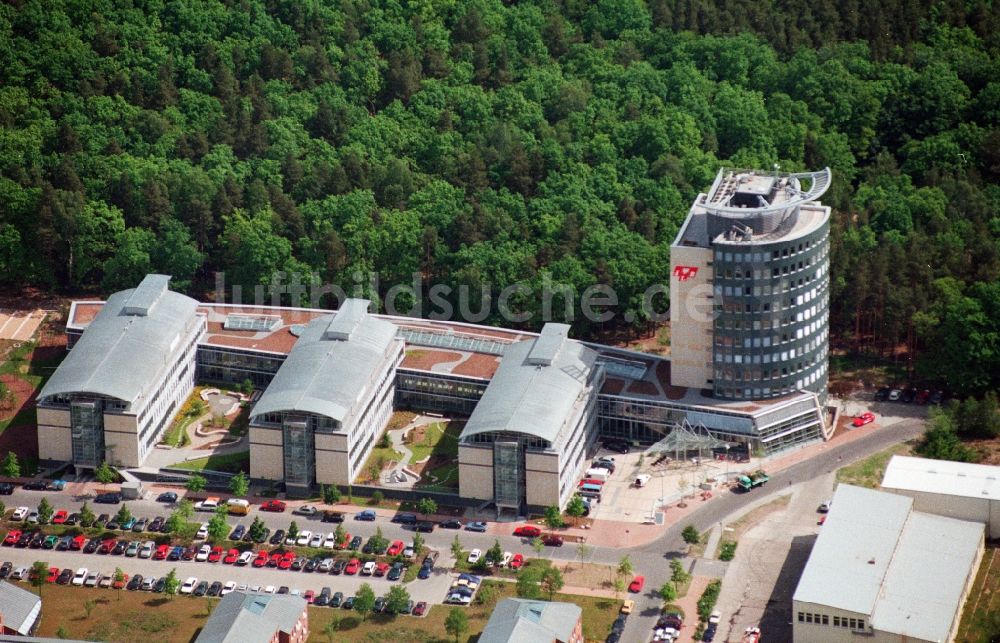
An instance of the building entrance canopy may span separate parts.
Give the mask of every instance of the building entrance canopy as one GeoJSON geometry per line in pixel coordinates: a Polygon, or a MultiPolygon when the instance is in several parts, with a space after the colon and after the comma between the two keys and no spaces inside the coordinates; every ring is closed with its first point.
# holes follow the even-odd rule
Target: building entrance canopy
{"type": "Polygon", "coordinates": [[[706,451],[729,446],[732,444],[715,437],[701,424],[693,425],[685,419],[682,423],[677,423],[668,435],[648,448],[644,453],[648,456],[655,456],[665,454],[671,454],[677,460],[686,457],[689,452],[697,452],[700,456],[706,451]]]}

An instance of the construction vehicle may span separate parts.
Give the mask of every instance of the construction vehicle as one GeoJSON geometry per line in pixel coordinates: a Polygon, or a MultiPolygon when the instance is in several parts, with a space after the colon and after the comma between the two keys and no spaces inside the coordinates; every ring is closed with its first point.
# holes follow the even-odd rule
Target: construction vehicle
{"type": "Polygon", "coordinates": [[[757,470],[748,476],[744,475],[738,478],[737,483],[739,488],[744,491],[749,491],[764,484],[769,480],[769,477],[764,470],[757,470]]]}

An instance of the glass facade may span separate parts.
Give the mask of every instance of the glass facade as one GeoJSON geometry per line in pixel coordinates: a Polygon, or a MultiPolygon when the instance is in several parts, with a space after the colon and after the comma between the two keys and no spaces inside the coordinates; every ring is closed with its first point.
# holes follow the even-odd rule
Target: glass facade
{"type": "Polygon", "coordinates": [[[90,467],[97,467],[104,459],[105,444],[104,437],[103,410],[101,400],[76,400],[71,402],[70,409],[73,462],[76,466],[90,467]]]}
{"type": "Polygon", "coordinates": [[[289,417],[284,420],[282,427],[283,436],[283,450],[284,478],[286,485],[297,487],[310,488],[315,481],[315,446],[314,433],[309,427],[305,417],[289,417]]]}
{"type": "Polygon", "coordinates": [[[825,398],[827,381],[829,285],[828,221],[808,235],[769,243],[716,243],[713,249],[715,315],[713,331],[713,383],[715,396],[726,399],[765,399],[783,396],[798,390],[812,391],[825,398]]]}
{"type": "Polygon", "coordinates": [[[396,407],[469,415],[485,391],[488,381],[443,374],[433,374],[426,372],[397,369],[396,386],[396,407]]]}
{"type": "Polygon", "coordinates": [[[522,449],[518,442],[512,441],[497,441],[493,446],[494,499],[497,506],[519,508],[524,500],[524,481],[523,456],[522,449]]]}
{"type": "Polygon", "coordinates": [[[204,381],[239,384],[249,379],[255,387],[262,388],[269,384],[285,359],[285,355],[258,352],[241,349],[200,346],[197,351],[198,379],[204,381]]]}

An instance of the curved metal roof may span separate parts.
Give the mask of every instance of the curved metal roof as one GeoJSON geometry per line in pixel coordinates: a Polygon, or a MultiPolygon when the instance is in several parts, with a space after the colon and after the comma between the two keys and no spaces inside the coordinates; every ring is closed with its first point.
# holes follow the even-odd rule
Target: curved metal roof
{"type": "Polygon", "coordinates": [[[597,353],[579,342],[567,339],[568,325],[549,323],[544,327],[539,337],[509,345],[506,349],[500,364],[463,430],[461,439],[479,434],[493,432],[510,432],[530,435],[554,444],[597,365],[597,353]]]}
{"type": "Polygon", "coordinates": [[[197,302],[189,297],[167,290],[168,275],[147,275],[137,288],[118,292],[111,296],[42,389],[38,399],[67,394],[93,394],[132,402],[151,393],[149,389],[159,381],[163,370],[169,366],[186,333],[197,316],[197,302]]]}
{"type": "Polygon", "coordinates": [[[347,420],[368,389],[378,381],[378,368],[384,361],[396,339],[396,326],[368,314],[369,300],[348,299],[336,314],[316,318],[305,327],[290,353],[252,410],[253,418],[267,413],[302,412],[328,417],[342,423],[347,420]]]}

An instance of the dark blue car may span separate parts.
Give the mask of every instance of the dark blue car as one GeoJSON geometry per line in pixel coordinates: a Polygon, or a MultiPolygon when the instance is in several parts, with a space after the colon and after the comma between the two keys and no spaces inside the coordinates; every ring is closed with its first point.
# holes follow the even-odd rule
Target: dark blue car
{"type": "Polygon", "coordinates": [[[373,510],[363,510],[355,515],[355,520],[366,521],[375,521],[377,516],[373,510]]]}

